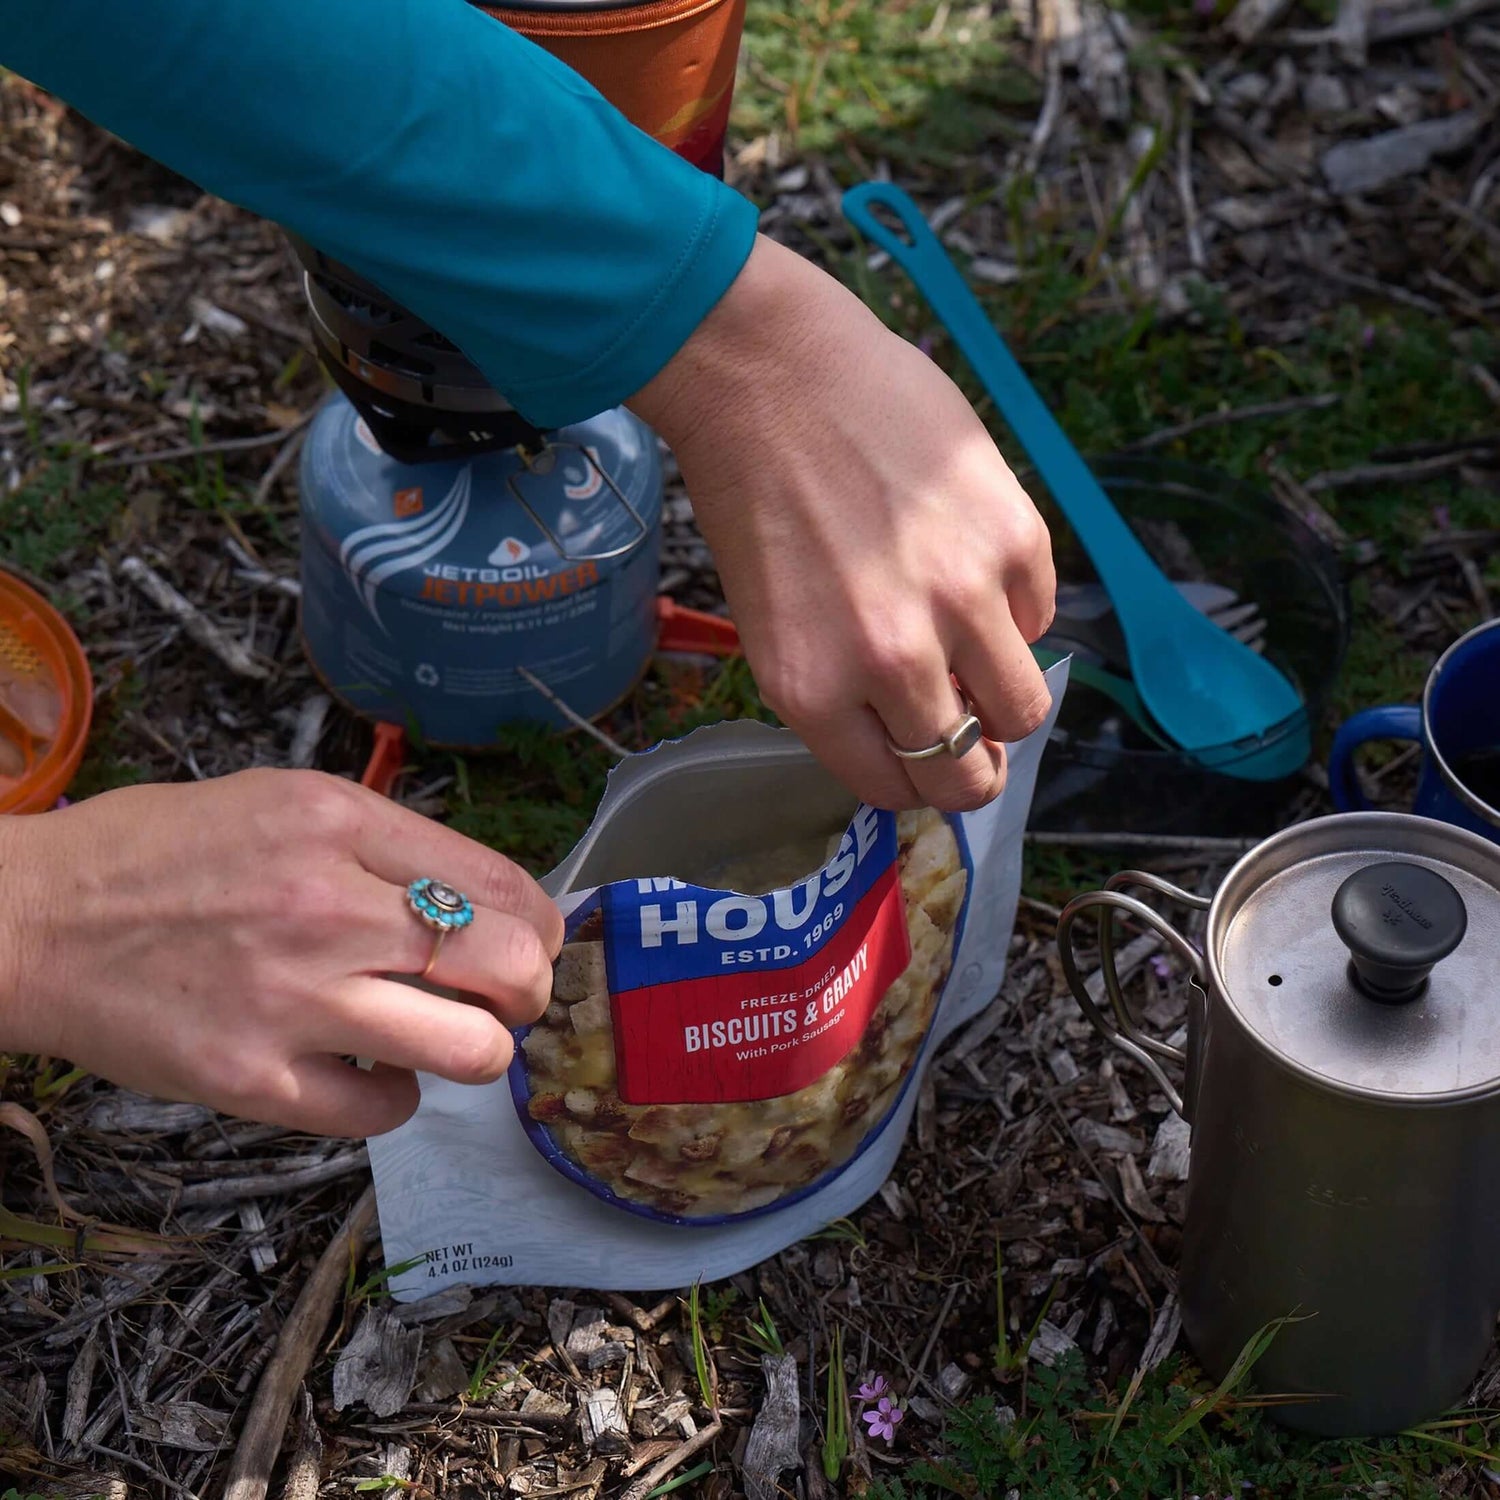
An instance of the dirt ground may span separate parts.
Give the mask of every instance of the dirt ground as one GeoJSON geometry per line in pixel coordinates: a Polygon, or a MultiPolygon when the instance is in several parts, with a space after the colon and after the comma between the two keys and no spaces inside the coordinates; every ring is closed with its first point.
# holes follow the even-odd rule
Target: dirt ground
{"type": "MultiPolygon", "coordinates": [[[[330,1496],[385,1489],[438,1497],[647,1495],[687,1474],[682,1495],[857,1494],[940,1451],[954,1406],[1010,1389],[995,1371],[997,1253],[1012,1336],[1044,1367],[1075,1349],[1102,1391],[1173,1355],[1186,1134],[1144,1072],[1111,1061],[1064,989],[1053,940],[1059,902],[1117,867],[1145,865],[1198,892],[1212,891],[1242,846],[1183,826],[1164,844],[1078,833],[1034,840],[1004,989],[931,1063],[906,1149],[882,1191],[849,1221],[701,1294],[698,1316],[717,1408],[702,1399],[686,1288],[631,1298],[539,1289],[483,1289],[404,1307],[384,1299],[365,1151],[132,1097],[44,1058],[0,1062],[6,1124],[41,1122],[74,1223],[61,1221],[33,1145],[17,1132],[0,1151],[0,1471],[25,1493],[215,1497],[263,1451],[252,1406],[271,1375],[293,1414],[275,1469],[234,1495],[330,1496]],[[882,1371],[907,1411],[894,1445],[856,1438],[840,1479],[823,1478],[829,1350],[838,1337],[850,1383],[882,1371]],[[801,1399],[778,1470],[746,1455],[768,1378],[751,1322],[772,1317],[801,1399]],[[617,1393],[620,1420],[599,1428],[589,1398],[617,1393]]],[[[730,176],[763,203],[765,229],[828,264],[952,369],[958,363],[907,287],[851,240],[837,191],[885,165],[919,198],[993,305],[1012,306],[1052,393],[1093,440],[1239,465],[1315,527],[1341,556],[1356,613],[1340,709],[1410,692],[1447,641],[1492,610],[1500,573],[1500,21],[1491,5],[1341,7],[1330,17],[1268,4],[1130,16],[1072,5],[960,14],[943,6],[881,10],[904,47],[1006,38],[1009,83],[975,104],[953,155],[937,107],[865,121],[835,88],[847,16],[813,9],[800,20],[828,45],[822,82],[800,72],[763,6],[748,51],[730,176]],[[1286,383],[1242,390],[1230,367],[1286,383]],[[1364,393],[1315,425],[1341,398],[1324,380],[1364,393]]],[[[322,695],[297,643],[296,451],[325,383],[311,351],[294,265],[277,229],[210,198],[12,77],[0,100],[0,554],[64,602],[87,647],[98,688],[97,732],[75,796],[130,782],[217,776],[246,766],[304,764],[357,776],[371,732],[322,695]],[[179,592],[221,643],[164,611],[139,584],[141,566],[179,592]]],[[[543,868],[587,816],[598,774],[561,785],[545,761],[501,765],[538,814],[506,825],[502,846],[543,868]]],[[[755,711],[742,677],[717,696],[706,668],[688,685],[664,671],[607,727],[635,749],[676,714],[755,711]]],[[[1125,947],[1138,1012],[1163,1036],[1185,1019],[1184,980],[1145,940],[1125,947]]],[[[674,483],[665,587],[687,604],[713,605],[718,579],[674,483]]],[[[419,811],[454,814],[452,767],[419,758],[398,793],[419,811]]],[[[1485,1463],[1454,1461],[1443,1494],[1500,1495],[1485,1463]]],[[[1384,761],[1374,788],[1394,804],[1410,788],[1410,756],[1384,761]]],[[[1286,817],[1327,809],[1326,780],[1313,766],[1286,817]]],[[[1480,1407],[1500,1393],[1496,1362],[1475,1387],[1480,1407]]],[[[947,78],[943,99],[979,85],[947,78]]]]}

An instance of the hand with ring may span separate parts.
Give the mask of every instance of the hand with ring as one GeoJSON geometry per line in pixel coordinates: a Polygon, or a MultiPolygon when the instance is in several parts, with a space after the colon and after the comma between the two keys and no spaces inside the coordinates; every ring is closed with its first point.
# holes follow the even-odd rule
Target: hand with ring
{"type": "Polygon", "coordinates": [[[204,783],[128,787],[46,815],[0,819],[0,1050],[54,1056],[142,1092],[324,1135],[365,1136],[393,1129],[416,1109],[418,1071],[468,1083],[492,1082],[513,1056],[510,1028],[534,1021],[546,1007],[564,926],[557,908],[530,877],[504,857],[352,783],[312,772],[256,770],[204,783]],[[409,981],[422,977],[464,999],[431,993],[409,981]],[[374,1060],[369,1071],[353,1066],[352,1057],[374,1060]]]}
{"type": "Polygon", "coordinates": [[[929,358],[886,328],[855,296],[795,253],[761,237],[740,277],[667,368],[631,403],[673,444],[764,700],[857,795],[880,807],[976,808],[1004,785],[1004,743],[1021,739],[1044,723],[1051,702],[1046,683],[1028,647],[1051,623],[1055,580],[1047,528],[964,396],[929,358]]]}

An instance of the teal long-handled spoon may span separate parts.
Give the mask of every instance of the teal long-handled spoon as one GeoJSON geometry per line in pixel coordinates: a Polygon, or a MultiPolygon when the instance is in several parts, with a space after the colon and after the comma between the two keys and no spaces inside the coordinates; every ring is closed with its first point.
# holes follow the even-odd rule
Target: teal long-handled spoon
{"type": "MultiPolygon", "coordinates": [[[[1115,703],[1156,746],[1169,752],[1175,748],[1158,731],[1132,683],[1073,653],[1069,673],[1069,681],[1096,691],[1115,703]]],[[[1038,664],[1044,670],[1065,659],[1067,654],[1037,644],[1030,649],[1038,664]]]]}
{"type": "Polygon", "coordinates": [[[1177,592],[1133,534],[1026,377],[912,200],[893,184],[871,182],[846,192],[842,206],[848,220],[901,266],[949,332],[1039,472],[1091,560],[1112,601],[1126,644],[1132,678],[1144,704],[1164,735],[1202,766],[1244,779],[1262,781],[1292,775],[1306,763],[1311,749],[1307,711],[1295,687],[1270,663],[1212,623],[1177,592]],[[876,208],[896,217],[905,232],[900,234],[875,217],[876,208]]]}

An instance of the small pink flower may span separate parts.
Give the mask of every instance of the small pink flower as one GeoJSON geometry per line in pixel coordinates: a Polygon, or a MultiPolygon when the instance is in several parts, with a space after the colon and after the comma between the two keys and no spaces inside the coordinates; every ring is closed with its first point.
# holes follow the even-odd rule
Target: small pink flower
{"type": "Polygon", "coordinates": [[[1368,324],[1363,327],[1361,337],[1361,341],[1365,349],[1369,349],[1374,345],[1377,334],[1377,330],[1373,324],[1368,324]]]}
{"type": "Polygon", "coordinates": [[[1173,971],[1171,963],[1166,955],[1158,953],[1152,956],[1150,960],[1150,966],[1152,971],[1157,978],[1164,981],[1170,978],[1173,971]]]}
{"type": "Polygon", "coordinates": [[[869,1427],[871,1436],[883,1437],[889,1443],[893,1443],[895,1429],[904,1419],[905,1414],[902,1408],[887,1397],[882,1397],[876,1410],[865,1413],[863,1419],[869,1427]]]}
{"type": "Polygon", "coordinates": [[[856,1394],[858,1399],[862,1402],[875,1402],[887,1394],[890,1388],[884,1375],[872,1374],[858,1388],[856,1394]]]}

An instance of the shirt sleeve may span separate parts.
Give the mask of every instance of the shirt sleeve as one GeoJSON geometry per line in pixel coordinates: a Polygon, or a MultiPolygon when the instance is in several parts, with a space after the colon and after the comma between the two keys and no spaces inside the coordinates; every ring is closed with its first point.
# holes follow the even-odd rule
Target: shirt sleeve
{"type": "Polygon", "coordinates": [[[573,70],[462,0],[0,0],[0,63],[59,96],[85,115],[207,190],[281,224],[369,279],[456,344],[527,418],[541,426],[561,426],[614,406],[651,380],[717,302],[748,258],[758,223],[753,204],[638,131],[573,70]]]}

